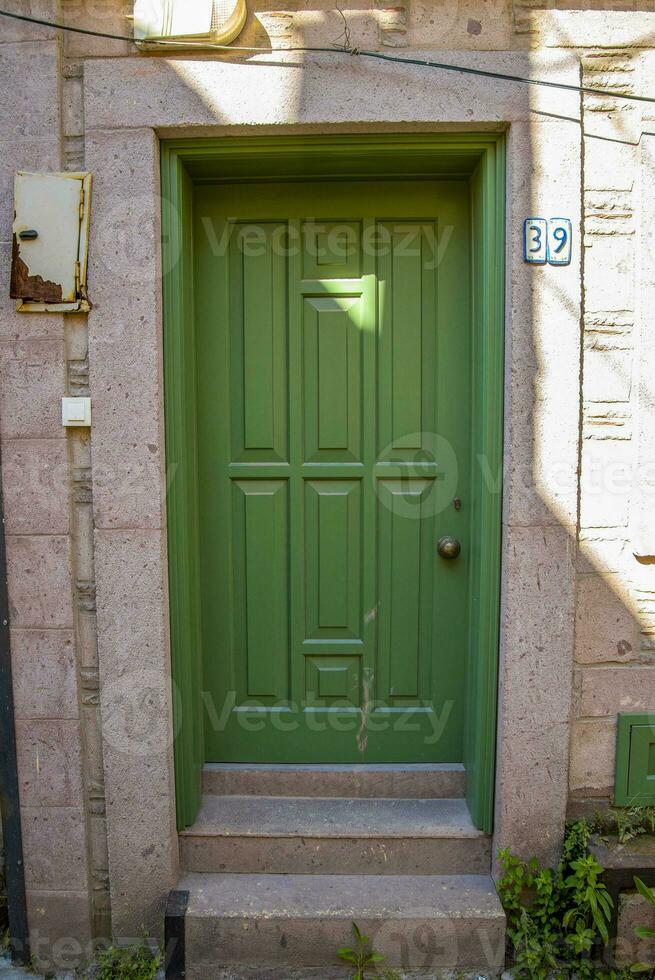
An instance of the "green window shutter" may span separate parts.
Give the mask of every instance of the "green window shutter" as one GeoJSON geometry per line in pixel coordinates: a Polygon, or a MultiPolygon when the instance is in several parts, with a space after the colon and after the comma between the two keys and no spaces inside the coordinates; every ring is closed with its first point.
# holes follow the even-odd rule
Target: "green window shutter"
{"type": "Polygon", "coordinates": [[[616,805],[644,805],[655,804],[655,714],[634,713],[618,715],[615,801],[616,805]]]}

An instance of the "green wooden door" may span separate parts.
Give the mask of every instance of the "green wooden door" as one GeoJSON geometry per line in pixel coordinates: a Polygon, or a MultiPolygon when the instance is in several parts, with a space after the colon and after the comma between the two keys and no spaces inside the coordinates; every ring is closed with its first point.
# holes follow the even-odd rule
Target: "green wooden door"
{"type": "Polygon", "coordinates": [[[450,762],[463,760],[471,501],[471,334],[468,182],[427,180],[212,185],[196,188],[194,229],[200,543],[205,751],[207,761],[264,762],[450,762]],[[459,558],[448,561],[437,555],[437,541],[442,534],[454,534],[463,545],[459,558]]]}

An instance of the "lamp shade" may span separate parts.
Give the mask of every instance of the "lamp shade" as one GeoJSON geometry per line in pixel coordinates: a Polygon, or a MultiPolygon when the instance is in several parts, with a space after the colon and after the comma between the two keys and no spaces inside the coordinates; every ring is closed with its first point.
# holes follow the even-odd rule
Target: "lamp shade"
{"type": "Polygon", "coordinates": [[[246,0],[134,0],[134,33],[136,39],[144,42],[168,39],[177,39],[201,44],[203,40],[215,44],[226,44],[233,40],[242,30],[246,17],[246,0]]]}

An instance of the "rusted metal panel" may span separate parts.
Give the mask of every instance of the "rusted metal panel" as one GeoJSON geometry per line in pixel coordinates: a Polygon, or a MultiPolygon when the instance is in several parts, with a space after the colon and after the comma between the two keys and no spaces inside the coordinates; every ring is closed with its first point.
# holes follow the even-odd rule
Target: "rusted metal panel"
{"type": "Polygon", "coordinates": [[[48,280],[44,280],[40,274],[30,274],[30,270],[21,257],[19,243],[16,235],[14,232],[12,250],[12,262],[10,284],[10,297],[16,299],[23,299],[39,301],[46,303],[62,303],[62,288],[61,284],[48,280]]]}
{"type": "Polygon", "coordinates": [[[18,172],[15,177],[15,209],[10,286],[10,296],[18,301],[18,311],[81,311],[89,309],[86,287],[86,271],[91,175],[87,173],[65,173],[45,174],[18,172]]]}
{"type": "Polygon", "coordinates": [[[137,40],[146,43],[155,43],[159,40],[174,40],[196,46],[229,43],[242,31],[247,15],[246,0],[134,0],[134,33],[137,40]]]}

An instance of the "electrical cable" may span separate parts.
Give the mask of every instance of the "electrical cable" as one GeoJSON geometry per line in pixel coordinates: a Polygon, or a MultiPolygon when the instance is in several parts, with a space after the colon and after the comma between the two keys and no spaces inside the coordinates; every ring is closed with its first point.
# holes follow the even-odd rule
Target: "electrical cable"
{"type": "Polygon", "coordinates": [[[655,97],[626,93],[620,93],[598,88],[533,78],[483,69],[422,59],[396,56],[355,47],[292,46],[273,49],[260,46],[225,45],[208,42],[179,41],[172,39],[137,39],[132,36],[115,34],[61,24],[56,22],[15,13],[0,9],[0,16],[74,33],[139,44],[145,44],[151,47],[161,47],[208,50],[219,50],[227,53],[234,52],[268,54],[279,54],[287,52],[326,53],[368,58],[390,63],[430,68],[462,74],[495,79],[516,83],[543,87],[599,97],[648,103],[655,103],[655,97]]]}

